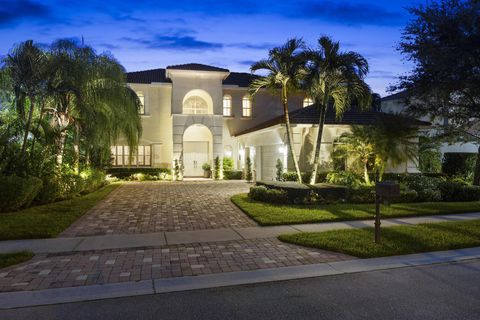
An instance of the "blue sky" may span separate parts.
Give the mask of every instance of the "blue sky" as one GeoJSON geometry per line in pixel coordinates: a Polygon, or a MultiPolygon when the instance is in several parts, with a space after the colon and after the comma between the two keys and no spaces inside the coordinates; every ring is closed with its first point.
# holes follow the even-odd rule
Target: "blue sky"
{"type": "Polygon", "coordinates": [[[328,35],[340,42],[344,50],[354,50],[365,56],[369,60],[371,72],[366,80],[374,90],[383,95],[389,84],[394,83],[397,76],[408,71],[411,67],[395,49],[400,39],[402,29],[410,18],[405,8],[423,2],[423,0],[402,1],[398,0],[378,1],[374,0],[326,1],[322,0],[242,1],[182,1],[138,0],[134,1],[50,0],[0,0],[0,55],[6,54],[14,44],[29,39],[46,44],[57,38],[84,38],[85,42],[100,51],[109,51],[130,71],[164,67],[168,65],[195,62],[225,67],[233,71],[248,71],[252,62],[266,57],[269,48],[283,43],[291,37],[302,37],[313,48],[319,36],[328,35]]]}

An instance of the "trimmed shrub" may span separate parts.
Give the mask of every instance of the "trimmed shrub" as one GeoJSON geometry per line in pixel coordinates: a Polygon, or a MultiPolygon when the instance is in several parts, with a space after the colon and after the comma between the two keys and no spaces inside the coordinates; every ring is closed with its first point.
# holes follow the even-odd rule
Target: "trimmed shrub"
{"type": "Polygon", "coordinates": [[[329,172],[327,175],[326,179],[328,183],[342,185],[350,186],[354,187],[358,186],[362,184],[362,178],[357,174],[353,172],[349,171],[341,171],[337,172],[333,171],[335,172],[329,172]]]}
{"type": "Polygon", "coordinates": [[[270,189],[264,186],[255,186],[250,188],[250,191],[248,195],[250,199],[263,202],[272,203],[277,203],[279,204],[288,202],[287,197],[287,192],[283,190],[275,189],[270,189]]]}
{"type": "Polygon", "coordinates": [[[400,190],[400,196],[397,198],[392,199],[393,202],[402,203],[407,203],[414,202],[418,201],[418,195],[417,191],[410,189],[406,189],[404,190],[400,190]]]}
{"type": "Polygon", "coordinates": [[[282,181],[282,176],[284,172],[284,168],[283,163],[281,159],[277,159],[276,166],[276,180],[278,181],[282,181]]]}
{"type": "Polygon", "coordinates": [[[442,182],[439,187],[441,193],[441,197],[443,201],[480,201],[480,186],[475,186],[454,182],[442,182]]]}
{"type": "Polygon", "coordinates": [[[106,184],[106,175],[104,171],[96,169],[88,169],[81,172],[80,175],[83,180],[83,188],[81,191],[82,194],[86,194],[94,191],[98,189],[106,184]]]}
{"type": "MultiPolygon", "coordinates": [[[[290,172],[286,172],[282,173],[280,182],[281,181],[285,181],[296,182],[298,181],[296,172],[288,171],[290,172]]],[[[310,181],[311,176],[312,172],[302,172],[301,174],[303,183],[309,183],[310,181]]],[[[320,184],[320,182],[325,182],[326,180],[326,173],[319,173],[317,176],[317,180],[320,184]]]]}
{"type": "Polygon", "coordinates": [[[354,203],[374,203],[375,201],[375,187],[373,186],[357,186],[357,187],[349,189],[348,200],[349,202],[354,203]]]}
{"type": "Polygon", "coordinates": [[[346,186],[324,183],[317,183],[319,184],[312,185],[310,186],[313,191],[322,199],[329,201],[335,201],[347,199],[348,195],[348,189],[346,186]]]}
{"type": "Polygon", "coordinates": [[[227,180],[241,180],[243,175],[243,172],[240,170],[234,170],[232,171],[228,171],[224,172],[224,179],[227,180]]]}
{"type": "Polygon", "coordinates": [[[287,194],[288,202],[295,203],[303,203],[309,199],[310,199],[312,191],[308,186],[295,182],[289,182],[267,181],[257,181],[257,185],[266,187],[270,189],[284,190],[287,194]]]}
{"type": "Polygon", "coordinates": [[[245,177],[245,181],[246,179],[249,183],[250,182],[253,180],[252,165],[250,157],[246,157],[245,177]]]}
{"type": "Polygon", "coordinates": [[[0,212],[14,211],[19,209],[28,207],[39,192],[42,187],[42,180],[38,178],[31,176],[24,178],[14,175],[4,176],[0,177],[0,212]]]}

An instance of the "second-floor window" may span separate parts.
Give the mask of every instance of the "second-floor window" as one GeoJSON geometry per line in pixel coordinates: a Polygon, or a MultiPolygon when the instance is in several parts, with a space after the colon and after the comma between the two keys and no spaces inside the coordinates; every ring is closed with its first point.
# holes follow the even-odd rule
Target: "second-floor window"
{"type": "Polygon", "coordinates": [[[308,97],[306,97],[303,101],[303,106],[304,108],[313,104],[314,102],[312,101],[314,100],[308,97]]]}
{"type": "Polygon", "coordinates": [[[183,113],[186,114],[208,114],[208,108],[207,104],[204,99],[198,96],[193,96],[185,100],[183,107],[183,113]]]}
{"type": "Polygon", "coordinates": [[[251,117],[252,115],[252,103],[251,98],[247,95],[243,97],[242,102],[242,116],[245,117],[251,117]]]}
{"type": "Polygon", "coordinates": [[[223,115],[227,117],[233,116],[232,115],[232,97],[229,95],[225,95],[223,99],[223,115]]]}
{"type": "Polygon", "coordinates": [[[138,98],[140,102],[139,114],[145,114],[145,98],[143,92],[136,92],[138,98]]]}

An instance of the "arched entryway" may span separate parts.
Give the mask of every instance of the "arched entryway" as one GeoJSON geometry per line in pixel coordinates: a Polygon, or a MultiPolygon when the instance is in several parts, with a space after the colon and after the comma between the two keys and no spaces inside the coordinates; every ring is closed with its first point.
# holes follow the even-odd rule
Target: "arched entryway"
{"type": "Polygon", "coordinates": [[[184,131],[183,140],[183,161],[184,171],[183,175],[186,177],[198,177],[203,176],[203,171],[202,166],[205,162],[211,164],[213,156],[213,139],[211,131],[205,126],[201,124],[193,124],[184,131]]]}

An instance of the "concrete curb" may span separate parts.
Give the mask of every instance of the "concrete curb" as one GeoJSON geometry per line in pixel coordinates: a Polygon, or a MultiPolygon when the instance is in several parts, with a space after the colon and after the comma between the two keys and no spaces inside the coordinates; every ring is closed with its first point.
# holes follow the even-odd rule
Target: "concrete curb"
{"type": "MultiPolygon", "coordinates": [[[[194,243],[229,241],[252,239],[273,238],[285,233],[310,232],[320,232],[332,230],[373,227],[373,220],[357,220],[353,221],[335,222],[259,227],[210,229],[204,230],[148,233],[142,234],[124,234],[66,238],[43,239],[0,241],[0,253],[9,253],[27,250],[36,253],[49,253],[72,252],[117,249],[130,249],[135,248],[194,243]]],[[[382,219],[382,226],[387,227],[401,225],[413,225],[423,223],[430,223],[454,221],[462,221],[480,219],[480,212],[430,216],[382,219]]]]}
{"type": "Polygon", "coordinates": [[[153,294],[239,285],[299,279],[305,278],[327,276],[381,270],[463,261],[480,258],[480,247],[455,250],[424,253],[390,257],[346,261],[298,266],[216,274],[200,276],[193,276],[111,284],[30,291],[0,293],[0,309],[7,309],[64,303],[153,294]]]}

